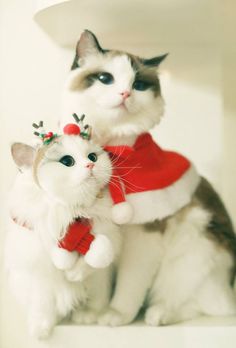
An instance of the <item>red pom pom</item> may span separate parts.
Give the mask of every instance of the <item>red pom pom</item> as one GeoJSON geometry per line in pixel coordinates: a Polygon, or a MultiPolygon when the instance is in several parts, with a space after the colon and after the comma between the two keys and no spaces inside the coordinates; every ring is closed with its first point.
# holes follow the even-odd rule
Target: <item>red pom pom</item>
{"type": "Polygon", "coordinates": [[[81,131],[79,126],[75,124],[67,124],[63,129],[64,134],[71,135],[79,135],[81,131]]]}

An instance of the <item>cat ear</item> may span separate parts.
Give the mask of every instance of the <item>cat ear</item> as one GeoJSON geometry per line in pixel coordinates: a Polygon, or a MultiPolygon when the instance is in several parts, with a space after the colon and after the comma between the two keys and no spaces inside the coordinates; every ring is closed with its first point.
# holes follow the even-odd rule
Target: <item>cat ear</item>
{"type": "Polygon", "coordinates": [[[87,30],[85,30],[81,35],[81,36],[77,44],[75,58],[71,68],[72,70],[79,67],[80,64],[79,64],[78,60],[85,58],[85,57],[90,55],[94,55],[98,53],[102,53],[106,52],[101,47],[96,37],[91,31],[87,30]]]}
{"type": "Polygon", "coordinates": [[[32,166],[34,160],[35,152],[36,150],[32,147],[28,145],[21,143],[14,143],[11,147],[11,153],[14,161],[19,168],[28,168],[32,166]]]}
{"type": "Polygon", "coordinates": [[[146,65],[144,66],[153,67],[158,67],[163,60],[170,54],[168,53],[160,56],[159,56],[149,59],[142,59],[142,64],[146,65]]]}

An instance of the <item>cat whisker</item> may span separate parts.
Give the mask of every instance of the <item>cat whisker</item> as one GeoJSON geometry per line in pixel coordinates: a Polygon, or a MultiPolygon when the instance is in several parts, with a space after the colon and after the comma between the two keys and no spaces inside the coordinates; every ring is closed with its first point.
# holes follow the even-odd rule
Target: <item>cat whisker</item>
{"type": "MultiPolygon", "coordinates": [[[[126,146],[124,144],[123,148],[121,145],[120,149],[121,148],[118,154],[113,155],[111,152],[110,155],[111,153],[110,158],[113,165],[116,164],[120,157],[122,157],[122,155],[125,150],[126,146]]],[[[121,163],[122,164],[128,157],[127,155],[121,163]]]]}
{"type": "MultiPolygon", "coordinates": [[[[119,156],[118,156],[114,159],[116,160],[112,160],[111,158],[112,165],[115,166],[117,162],[118,160],[119,162],[119,156]]],[[[126,161],[129,156],[127,156],[120,162],[121,166],[125,161],[126,163],[126,161]]]]}
{"type": "Polygon", "coordinates": [[[134,171],[136,169],[141,168],[143,167],[131,167],[130,170],[129,169],[126,173],[119,175],[120,178],[124,178],[125,177],[134,171]]]}
{"type": "Polygon", "coordinates": [[[123,178],[121,178],[121,181],[125,183],[125,186],[130,189],[132,188],[133,191],[133,189],[136,190],[134,189],[140,190],[144,190],[145,188],[141,186],[136,185],[129,181],[123,178]]]}
{"type": "Polygon", "coordinates": [[[123,192],[121,186],[120,185],[120,181],[118,180],[116,181],[112,180],[111,182],[110,180],[110,184],[109,182],[110,186],[113,186],[119,189],[120,192],[123,192]]]}

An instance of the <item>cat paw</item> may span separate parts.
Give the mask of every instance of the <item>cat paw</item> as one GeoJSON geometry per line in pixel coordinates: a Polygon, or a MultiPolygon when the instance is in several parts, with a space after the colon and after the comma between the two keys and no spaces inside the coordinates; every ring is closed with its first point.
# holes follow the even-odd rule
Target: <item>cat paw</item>
{"type": "Polygon", "coordinates": [[[97,322],[98,314],[96,311],[88,309],[82,309],[75,311],[72,315],[72,321],[77,324],[82,325],[89,325],[93,324],[97,322]]]}
{"type": "Polygon", "coordinates": [[[163,316],[163,311],[160,306],[156,305],[149,307],[146,311],[145,315],[145,319],[144,319],[146,324],[152,326],[158,326],[164,323],[162,322],[163,316]]]}
{"type": "Polygon", "coordinates": [[[99,316],[98,320],[98,324],[104,326],[112,326],[112,327],[125,325],[130,323],[133,319],[134,318],[130,319],[130,318],[128,315],[121,313],[118,311],[114,309],[110,308],[103,314],[99,316]]]}
{"type": "Polygon", "coordinates": [[[29,327],[29,331],[31,336],[33,337],[41,340],[46,339],[49,337],[53,329],[54,326],[55,325],[48,321],[49,320],[44,319],[39,322],[30,322],[29,327]]]}

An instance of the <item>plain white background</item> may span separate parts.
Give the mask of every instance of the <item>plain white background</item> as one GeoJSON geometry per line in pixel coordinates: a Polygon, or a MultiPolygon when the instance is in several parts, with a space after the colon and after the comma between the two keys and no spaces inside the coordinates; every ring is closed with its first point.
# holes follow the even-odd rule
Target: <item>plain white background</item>
{"type": "MultiPolygon", "coordinates": [[[[195,22],[195,31],[191,34],[191,21],[186,21],[187,17],[176,6],[177,1],[170,1],[161,2],[164,15],[170,13],[175,20],[168,23],[168,30],[160,35],[157,28],[141,27],[140,32],[129,27],[128,15],[123,20],[122,27],[126,26],[127,39],[116,31],[107,33],[107,25],[96,16],[91,29],[95,31],[101,42],[107,47],[123,48],[139,55],[148,56],[170,52],[169,58],[163,65],[160,73],[166,105],[166,114],[161,124],[154,132],[154,136],[165,146],[182,152],[195,162],[200,172],[207,176],[221,193],[235,223],[236,219],[236,135],[236,100],[235,96],[236,86],[235,80],[236,62],[235,19],[233,15],[236,9],[235,1],[188,1],[188,10],[195,22]],[[209,33],[207,34],[207,21],[202,22],[201,11],[204,11],[204,2],[208,12],[211,8],[215,10],[209,14],[209,33]],[[196,25],[199,20],[199,33],[196,32],[196,25]],[[153,40],[155,31],[157,39],[153,40]],[[176,20],[181,14],[181,20],[176,20]],[[199,3],[202,7],[199,12],[199,3]]],[[[24,314],[9,294],[3,267],[3,248],[5,235],[4,220],[6,212],[5,204],[7,193],[16,172],[10,156],[10,144],[14,141],[29,141],[32,136],[32,123],[41,119],[45,121],[49,129],[55,129],[60,111],[61,89],[73,57],[73,47],[82,29],[86,27],[86,17],[82,12],[78,12],[78,17],[81,21],[76,30],[67,14],[64,19],[67,24],[67,36],[63,37],[63,44],[68,43],[67,47],[63,47],[60,42],[61,32],[57,32],[56,41],[50,26],[50,16],[43,18],[37,24],[33,17],[33,2],[29,0],[20,1],[14,0],[0,0],[0,161],[1,165],[0,176],[1,217],[0,221],[1,301],[0,348],[31,347],[26,332],[24,314]]],[[[150,0],[143,2],[143,8],[147,16],[149,2],[153,7],[154,1],[150,0]]],[[[119,0],[120,6],[125,10],[125,0],[119,0]]],[[[135,17],[135,7],[130,6],[131,15],[135,17]]],[[[105,0],[101,0],[100,7],[107,5],[105,0]]],[[[187,4],[186,0],[179,0],[180,5],[187,4]]],[[[155,4],[158,17],[158,0],[155,4]]],[[[166,22],[162,19],[161,26],[166,22]]],[[[92,5],[90,11],[95,11],[92,5]]]]}

